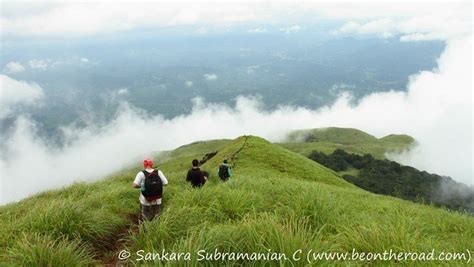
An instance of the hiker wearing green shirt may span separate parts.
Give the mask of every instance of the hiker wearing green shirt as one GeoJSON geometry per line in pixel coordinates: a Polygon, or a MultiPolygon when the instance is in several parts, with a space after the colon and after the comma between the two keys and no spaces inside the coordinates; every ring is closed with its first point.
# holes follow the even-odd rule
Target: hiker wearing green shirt
{"type": "Polygon", "coordinates": [[[232,170],[231,166],[228,165],[228,161],[227,160],[223,160],[222,164],[219,166],[218,171],[218,176],[221,180],[225,182],[226,181],[232,176],[232,170]]]}

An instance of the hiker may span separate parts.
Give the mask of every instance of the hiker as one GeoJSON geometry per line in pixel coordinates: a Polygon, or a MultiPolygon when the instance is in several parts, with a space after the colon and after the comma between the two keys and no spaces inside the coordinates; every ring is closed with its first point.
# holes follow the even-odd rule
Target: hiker
{"type": "Polygon", "coordinates": [[[159,215],[161,207],[163,191],[163,186],[168,184],[168,181],[164,174],[159,170],[153,168],[153,162],[149,159],[145,159],[143,163],[145,169],[137,173],[136,177],[132,185],[133,188],[140,188],[140,196],[139,198],[141,206],[141,210],[143,218],[150,221],[159,215]]]}
{"type": "Polygon", "coordinates": [[[219,166],[218,173],[218,177],[223,181],[227,181],[232,175],[232,170],[230,166],[229,167],[228,162],[227,160],[223,160],[223,163],[219,166]]]}
{"type": "Polygon", "coordinates": [[[186,181],[190,182],[193,187],[196,188],[202,187],[205,183],[208,178],[208,173],[207,175],[202,171],[200,170],[199,166],[199,162],[197,159],[193,159],[195,160],[192,160],[192,168],[188,171],[186,179],[186,181]]]}

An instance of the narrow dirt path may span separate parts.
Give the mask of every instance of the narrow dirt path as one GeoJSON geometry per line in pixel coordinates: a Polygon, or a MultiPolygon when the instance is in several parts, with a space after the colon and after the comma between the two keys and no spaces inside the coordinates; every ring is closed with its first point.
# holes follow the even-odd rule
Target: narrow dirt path
{"type": "MultiPolygon", "coordinates": [[[[96,258],[102,266],[122,266],[118,258],[118,255],[120,252],[126,245],[129,240],[130,235],[138,234],[140,228],[141,214],[140,212],[135,214],[126,214],[129,223],[125,225],[122,229],[118,230],[116,235],[115,235],[109,239],[104,241],[105,246],[101,245],[101,247],[95,249],[96,254],[96,258]]],[[[229,159],[231,160],[233,167],[235,167],[235,159],[241,150],[247,145],[247,141],[250,136],[245,136],[244,142],[241,147],[232,154],[229,159]]],[[[161,214],[166,211],[166,208],[161,210],[161,214]]],[[[213,156],[218,153],[211,152],[215,154],[211,156],[213,156]]]]}
{"type": "Polygon", "coordinates": [[[125,245],[129,241],[127,237],[129,237],[131,231],[133,233],[138,233],[141,217],[141,212],[136,214],[128,214],[126,215],[128,222],[125,226],[118,230],[116,234],[108,239],[103,241],[105,245],[95,249],[96,255],[95,259],[98,260],[101,265],[106,266],[119,266],[117,256],[120,251],[125,245]]]}

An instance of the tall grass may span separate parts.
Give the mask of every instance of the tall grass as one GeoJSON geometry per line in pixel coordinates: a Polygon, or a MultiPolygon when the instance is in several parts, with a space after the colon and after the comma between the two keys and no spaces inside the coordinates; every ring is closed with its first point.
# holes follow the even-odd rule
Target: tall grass
{"type": "MultiPolygon", "coordinates": [[[[304,157],[255,137],[247,137],[228,142],[213,142],[206,148],[205,143],[197,143],[199,153],[191,155],[193,145],[184,147],[167,156],[159,166],[171,181],[165,189],[162,214],[157,220],[142,223],[137,231],[130,231],[125,246],[132,254],[139,250],[151,252],[172,251],[193,253],[193,259],[188,262],[159,261],[149,262],[136,262],[132,260],[121,263],[128,264],[195,266],[204,262],[197,262],[196,252],[202,249],[206,251],[264,253],[271,251],[290,255],[299,249],[331,252],[358,251],[375,252],[391,249],[402,251],[424,251],[432,248],[441,251],[473,251],[474,219],[468,215],[369,193],[355,187],[341,179],[333,172],[304,157]],[[217,145],[220,152],[202,167],[211,173],[211,180],[202,189],[194,189],[184,180],[190,161],[216,149],[217,145]],[[216,167],[225,158],[233,158],[235,176],[225,183],[220,182],[215,175],[216,167]]],[[[0,208],[1,228],[0,233],[2,253],[0,258],[4,264],[17,265],[68,266],[97,264],[101,262],[100,254],[115,249],[111,245],[120,233],[126,233],[131,222],[126,215],[139,213],[138,192],[131,189],[130,184],[139,169],[133,169],[93,184],[78,184],[59,190],[48,192],[17,203],[0,208]]],[[[228,261],[206,262],[213,266],[232,265],[258,266],[262,265],[303,266],[305,261],[228,261]]],[[[321,261],[317,264],[332,264],[335,262],[321,261]]]]}
{"type": "Polygon", "coordinates": [[[4,262],[5,265],[12,266],[91,266],[97,264],[92,255],[89,248],[88,248],[78,240],[69,240],[62,238],[54,238],[49,235],[42,235],[35,233],[31,235],[24,234],[17,239],[12,246],[7,249],[8,262],[4,262]]]}

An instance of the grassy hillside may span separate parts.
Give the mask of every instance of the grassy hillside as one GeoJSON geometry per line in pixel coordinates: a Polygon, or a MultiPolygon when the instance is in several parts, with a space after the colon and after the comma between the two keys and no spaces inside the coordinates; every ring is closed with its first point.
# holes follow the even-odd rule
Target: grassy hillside
{"type": "Polygon", "coordinates": [[[289,134],[286,142],[279,144],[290,150],[301,154],[307,156],[314,150],[329,154],[339,148],[351,153],[361,154],[370,154],[379,159],[385,158],[385,153],[390,152],[395,152],[408,149],[414,144],[415,140],[411,137],[407,135],[398,135],[392,134],[379,139],[369,134],[359,130],[350,128],[343,128],[332,127],[328,128],[324,128],[308,130],[301,130],[295,131],[289,134]]]}
{"type": "Polygon", "coordinates": [[[318,151],[314,151],[307,157],[337,172],[345,180],[365,190],[373,193],[393,196],[412,201],[423,203],[432,203],[437,206],[441,206],[446,207],[452,210],[466,211],[474,215],[474,188],[458,182],[451,178],[418,170],[409,166],[405,166],[393,161],[387,160],[378,160],[369,155],[362,155],[348,153],[343,150],[339,149],[328,155],[318,151]]]}
{"type": "MultiPolygon", "coordinates": [[[[336,173],[303,156],[257,137],[242,137],[235,140],[199,143],[182,147],[163,158],[159,167],[168,177],[170,184],[165,188],[164,209],[160,219],[137,226],[136,221],[139,212],[138,191],[131,189],[131,183],[138,169],[132,169],[91,184],[80,183],[60,190],[47,192],[0,208],[1,265],[52,266],[70,266],[104,264],[144,264],[136,261],[135,251],[141,250],[159,253],[163,250],[192,253],[191,262],[166,262],[172,265],[196,265],[198,250],[229,252],[283,252],[290,257],[297,250],[307,251],[346,252],[354,249],[360,252],[382,252],[389,249],[402,252],[430,252],[433,248],[438,252],[474,252],[474,219],[467,215],[366,192],[341,179],[336,173]],[[211,173],[210,181],[201,189],[192,189],[185,181],[185,174],[191,160],[215,150],[219,153],[201,167],[211,173]],[[234,168],[234,177],[227,183],[220,183],[214,175],[218,165],[223,158],[229,158],[234,168]],[[117,253],[125,248],[133,254],[129,261],[117,262],[117,253]]],[[[209,263],[215,265],[231,264],[264,265],[263,261],[227,260],[209,263]]],[[[269,263],[302,266],[307,262],[290,260],[269,263]]],[[[157,260],[147,262],[150,266],[162,263],[157,260]]],[[[314,263],[335,263],[330,261],[315,261],[314,263]]]]}

